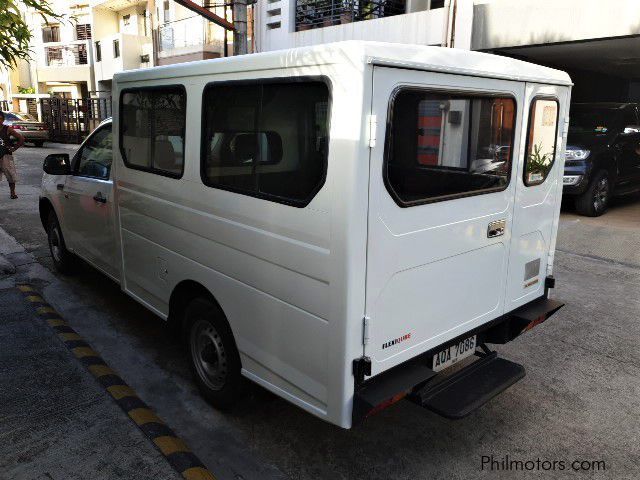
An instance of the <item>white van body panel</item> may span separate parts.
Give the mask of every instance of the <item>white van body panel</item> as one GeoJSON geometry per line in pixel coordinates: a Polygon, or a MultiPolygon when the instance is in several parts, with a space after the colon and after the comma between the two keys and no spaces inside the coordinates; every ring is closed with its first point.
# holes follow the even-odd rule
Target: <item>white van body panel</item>
{"type": "MultiPolygon", "coordinates": [[[[454,49],[355,41],[117,73],[114,78],[113,164],[111,169],[116,274],[124,291],[166,320],[173,291],[185,282],[196,282],[212,293],[228,319],[240,353],[244,375],[317,416],[345,428],[351,427],[354,386],[352,362],[366,353],[374,358],[373,376],[476,326],[487,322],[542,293],[537,290],[523,299],[515,285],[519,267],[510,266],[513,250],[525,261],[530,253],[514,244],[540,231],[544,270],[549,272],[557,226],[562,166],[559,160],[540,192],[519,192],[524,150],[527,101],[538,90],[558,95],[563,119],[566,115],[571,81],[565,73],[511,59],[454,49]],[[322,78],[329,87],[331,102],[326,181],[309,204],[301,208],[206,186],[200,175],[200,156],[203,89],[213,82],[298,77],[322,78]],[[517,101],[517,117],[511,182],[503,192],[403,209],[396,205],[383,186],[381,168],[385,138],[385,120],[392,90],[403,83],[431,87],[508,93],[517,101]],[[182,85],[187,96],[183,175],[176,179],[126,167],[120,150],[119,97],[126,88],[182,85]],[[408,328],[416,330],[416,342],[389,355],[378,348],[383,340],[408,328]],[[504,218],[509,226],[500,239],[486,239],[487,223],[504,218]],[[369,344],[363,344],[363,319],[371,315],[369,344]],[[426,306],[418,285],[426,282],[432,299],[426,306]],[[526,224],[543,216],[544,221],[528,231],[526,224]]],[[[67,213],[58,210],[54,179],[45,175],[42,194],[50,199],[60,218],[67,213]]],[[[61,219],[63,231],[71,228],[61,219]]]]}

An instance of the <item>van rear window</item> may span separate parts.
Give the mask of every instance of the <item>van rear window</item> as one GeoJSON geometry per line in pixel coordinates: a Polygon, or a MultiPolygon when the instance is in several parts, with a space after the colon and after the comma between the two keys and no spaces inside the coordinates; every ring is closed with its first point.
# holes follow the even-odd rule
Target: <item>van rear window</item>
{"type": "Polygon", "coordinates": [[[524,174],[524,183],[528,186],[538,185],[544,182],[553,166],[555,158],[559,103],[556,99],[535,98],[531,103],[524,174]]]}
{"type": "Polygon", "coordinates": [[[186,94],[184,88],[179,86],[131,89],[122,92],[120,107],[120,146],[122,157],[127,167],[178,178],[182,176],[184,163],[184,151],[186,108],[186,94]]]}
{"type": "Polygon", "coordinates": [[[205,88],[203,100],[202,164],[202,179],[206,185],[299,207],[307,205],[325,181],[329,125],[329,91],[325,82],[312,80],[298,81],[267,81],[258,82],[236,82],[212,84],[205,88]]]}
{"type": "Polygon", "coordinates": [[[398,204],[405,207],[466,196],[493,192],[505,189],[510,179],[516,107],[514,99],[509,97],[471,95],[406,88],[398,92],[393,100],[387,136],[387,145],[384,176],[387,188],[398,204]]]}

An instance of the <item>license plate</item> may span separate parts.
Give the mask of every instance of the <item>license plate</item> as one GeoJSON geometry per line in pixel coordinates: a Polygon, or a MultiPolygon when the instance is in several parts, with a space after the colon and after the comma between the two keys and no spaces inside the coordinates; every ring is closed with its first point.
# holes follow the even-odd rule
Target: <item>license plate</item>
{"type": "Polygon", "coordinates": [[[476,335],[464,339],[453,345],[439,352],[433,356],[433,363],[432,370],[436,372],[441,371],[470,356],[475,352],[476,344],[476,335]]]}

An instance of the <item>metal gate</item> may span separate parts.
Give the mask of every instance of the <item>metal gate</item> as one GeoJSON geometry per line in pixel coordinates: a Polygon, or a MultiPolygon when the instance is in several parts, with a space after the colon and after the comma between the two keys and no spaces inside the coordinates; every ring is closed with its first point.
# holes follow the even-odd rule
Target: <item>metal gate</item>
{"type": "Polygon", "coordinates": [[[9,110],[8,101],[6,100],[0,100],[0,111],[7,111],[9,110]]]}
{"type": "Polygon", "coordinates": [[[50,140],[65,143],[79,143],[94,129],[98,126],[101,121],[111,116],[111,97],[98,98],[69,99],[53,97],[40,100],[42,121],[48,125],[50,140]]]}

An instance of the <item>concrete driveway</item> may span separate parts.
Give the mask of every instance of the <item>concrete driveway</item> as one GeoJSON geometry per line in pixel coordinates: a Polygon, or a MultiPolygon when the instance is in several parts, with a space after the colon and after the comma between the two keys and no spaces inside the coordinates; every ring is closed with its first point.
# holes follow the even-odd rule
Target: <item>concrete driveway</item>
{"type": "Polygon", "coordinates": [[[33,256],[35,263],[26,263],[18,273],[38,287],[46,298],[66,319],[177,433],[186,440],[200,459],[221,479],[285,478],[302,479],[361,479],[578,478],[636,479],[640,474],[640,301],[640,234],[637,222],[640,202],[633,198],[617,203],[605,217],[590,220],[567,211],[562,217],[555,271],[557,286],[554,295],[565,300],[568,305],[549,321],[498,350],[503,357],[522,363],[528,371],[525,379],[465,419],[454,423],[403,401],[349,431],[330,426],[256,387],[251,395],[230,414],[217,413],[200,398],[191,380],[181,347],[157,318],[119,291],[119,287],[88,267],[71,278],[52,274],[43,232],[37,217],[37,187],[44,153],[58,151],[54,145],[47,149],[25,149],[18,153],[18,167],[23,178],[18,201],[10,201],[0,184],[0,226],[33,256]],[[516,461],[534,468],[516,472],[516,461]]]}

